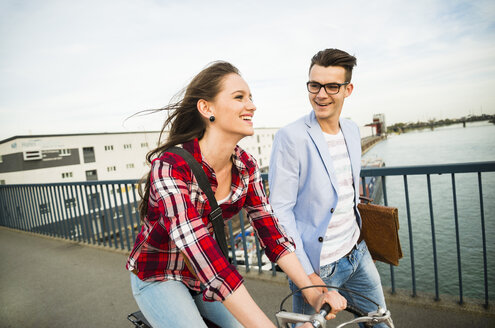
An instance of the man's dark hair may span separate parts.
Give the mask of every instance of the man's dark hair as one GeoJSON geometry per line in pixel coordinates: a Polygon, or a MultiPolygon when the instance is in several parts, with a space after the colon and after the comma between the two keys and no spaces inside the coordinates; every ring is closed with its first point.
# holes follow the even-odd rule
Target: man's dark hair
{"type": "Polygon", "coordinates": [[[350,82],[352,77],[352,71],[354,66],[356,66],[356,58],[344,51],[337,49],[330,48],[328,49],[322,50],[313,56],[309,70],[309,72],[314,65],[318,65],[323,67],[334,66],[339,66],[344,68],[346,72],[346,82],[350,82]]]}

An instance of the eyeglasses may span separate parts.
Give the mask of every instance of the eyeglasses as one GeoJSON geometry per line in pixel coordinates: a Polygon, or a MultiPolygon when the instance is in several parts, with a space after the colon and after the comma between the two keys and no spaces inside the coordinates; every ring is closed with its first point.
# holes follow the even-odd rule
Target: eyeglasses
{"type": "Polygon", "coordinates": [[[317,94],[318,94],[323,86],[325,90],[328,95],[334,95],[339,93],[340,89],[340,87],[348,84],[351,82],[337,83],[331,83],[325,84],[323,85],[317,82],[314,82],[311,81],[307,82],[307,89],[310,93],[317,94]]]}

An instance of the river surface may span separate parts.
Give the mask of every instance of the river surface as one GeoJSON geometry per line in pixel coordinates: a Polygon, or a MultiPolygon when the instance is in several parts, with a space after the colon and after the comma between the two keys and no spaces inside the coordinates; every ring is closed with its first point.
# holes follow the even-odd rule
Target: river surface
{"type": "MultiPolygon", "coordinates": [[[[372,148],[363,158],[381,158],[387,166],[400,166],[495,161],[495,125],[487,122],[468,123],[465,128],[461,124],[409,132],[399,135],[392,135],[372,148]]],[[[386,183],[388,204],[399,208],[400,228],[399,232],[404,256],[399,266],[394,268],[396,288],[412,290],[413,278],[411,267],[411,249],[408,231],[412,230],[416,287],[418,291],[434,293],[435,289],[432,232],[426,176],[409,176],[407,182],[409,190],[411,229],[409,229],[404,188],[404,177],[386,177],[386,183]]],[[[464,297],[485,299],[481,213],[478,180],[477,173],[455,174],[456,197],[459,227],[460,262],[462,283],[462,292],[464,297]]],[[[460,288],[455,223],[454,200],[451,174],[431,175],[434,225],[437,249],[439,289],[441,294],[460,295],[460,288]]],[[[488,286],[490,302],[495,301],[495,172],[482,173],[483,204],[486,234],[488,286]]],[[[377,262],[383,285],[390,286],[391,282],[389,265],[377,262]]]]}

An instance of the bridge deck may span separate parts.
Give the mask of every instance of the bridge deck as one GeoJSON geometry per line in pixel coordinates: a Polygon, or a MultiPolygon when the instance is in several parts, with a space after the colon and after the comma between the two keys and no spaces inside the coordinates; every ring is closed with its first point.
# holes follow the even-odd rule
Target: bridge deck
{"type": "MultiPolygon", "coordinates": [[[[0,273],[0,327],[85,327],[132,327],[125,315],[138,309],[131,293],[129,283],[129,275],[124,268],[127,253],[118,251],[60,240],[12,230],[0,226],[0,257],[2,261],[0,273]]],[[[388,297],[387,301],[397,327],[495,327],[495,318],[493,310],[485,311],[476,306],[467,311],[455,305],[441,304],[431,305],[429,301],[423,301],[416,299],[412,303],[402,297],[388,297]]],[[[269,274],[262,274],[267,280],[259,278],[257,273],[248,273],[246,277],[246,286],[263,310],[273,319],[282,299],[289,291],[282,275],[275,279],[271,279],[269,274]]],[[[338,321],[349,316],[344,313],[338,321]]]]}

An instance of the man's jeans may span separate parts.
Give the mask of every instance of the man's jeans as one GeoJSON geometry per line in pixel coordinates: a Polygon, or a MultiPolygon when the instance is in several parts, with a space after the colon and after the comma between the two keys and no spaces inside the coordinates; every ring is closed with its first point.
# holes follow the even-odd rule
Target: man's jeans
{"type": "Polygon", "coordinates": [[[242,326],[225,307],[221,302],[205,302],[202,298],[202,294],[192,297],[188,289],[182,282],[173,280],[150,282],[141,281],[135,274],[131,273],[131,284],[133,295],[141,311],[149,322],[154,328],[166,328],[170,327],[177,328],[202,327],[206,328],[202,316],[222,327],[237,327],[241,328],[242,326]]]}
{"type": "MultiPolygon", "coordinates": [[[[320,276],[325,284],[338,287],[342,287],[359,293],[369,298],[379,304],[384,309],[386,309],[385,301],[381,284],[380,277],[366,245],[364,239],[349,255],[325,266],[320,268],[320,276]]],[[[376,305],[352,293],[339,290],[337,291],[347,299],[347,302],[367,313],[377,310],[376,305]]],[[[297,292],[293,297],[293,312],[307,314],[311,314],[315,312],[313,308],[308,303],[304,302],[301,292],[297,292]]],[[[297,289],[296,285],[290,280],[290,287],[293,291],[297,289]]],[[[384,323],[374,327],[387,327],[384,323]]]]}

